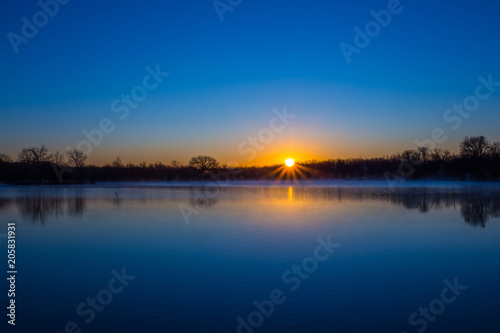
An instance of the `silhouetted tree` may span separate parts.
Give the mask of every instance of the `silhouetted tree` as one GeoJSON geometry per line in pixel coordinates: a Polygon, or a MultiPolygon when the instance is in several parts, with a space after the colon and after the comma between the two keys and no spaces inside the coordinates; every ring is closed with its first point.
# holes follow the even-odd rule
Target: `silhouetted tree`
{"type": "Polygon", "coordinates": [[[500,155],[500,142],[492,142],[488,147],[488,155],[489,153],[491,157],[499,157],[500,155]]]}
{"type": "Polygon", "coordinates": [[[173,168],[180,168],[182,167],[182,163],[176,160],[173,160],[170,165],[173,168]]]}
{"type": "Polygon", "coordinates": [[[431,159],[434,161],[441,161],[443,157],[442,153],[442,149],[438,148],[434,148],[432,151],[431,155],[431,159]]]}
{"type": "Polygon", "coordinates": [[[111,165],[116,168],[122,168],[124,165],[121,158],[119,156],[117,157],[116,157],[114,161],[113,161],[111,165]]]}
{"type": "Polygon", "coordinates": [[[87,158],[87,156],[82,150],[75,148],[70,150],[66,153],[70,166],[77,168],[79,168],[83,167],[87,158]]]}
{"type": "Polygon", "coordinates": [[[484,136],[479,136],[477,137],[465,137],[460,144],[460,153],[461,157],[465,158],[478,159],[482,157],[486,154],[487,149],[489,145],[488,142],[484,136]]]}
{"type": "Polygon", "coordinates": [[[0,163],[10,163],[12,162],[12,158],[11,160],[10,156],[6,155],[7,154],[0,153],[0,163]]]}
{"type": "Polygon", "coordinates": [[[453,154],[448,150],[444,150],[442,154],[443,158],[443,160],[448,161],[449,161],[453,158],[453,154]]]}
{"type": "Polygon", "coordinates": [[[58,151],[56,151],[53,155],[52,162],[58,165],[64,165],[65,163],[65,158],[64,154],[63,154],[58,151]]]}
{"type": "Polygon", "coordinates": [[[428,147],[422,146],[423,147],[418,147],[418,151],[420,154],[420,160],[424,162],[427,161],[428,158],[430,154],[430,149],[428,147]]]}
{"type": "Polygon", "coordinates": [[[189,160],[189,165],[196,168],[204,171],[210,169],[217,168],[219,164],[216,160],[215,158],[208,156],[203,155],[199,155],[199,156],[191,158],[190,162],[189,160]]]}
{"type": "Polygon", "coordinates": [[[52,154],[49,154],[48,150],[45,145],[40,146],[42,147],[35,147],[23,148],[18,157],[18,158],[20,162],[29,163],[35,164],[40,163],[50,162],[52,158],[52,154]]]}
{"type": "Polygon", "coordinates": [[[39,174],[39,181],[43,180],[43,170],[46,165],[51,162],[53,157],[52,154],[49,154],[49,151],[45,145],[40,146],[42,147],[35,147],[23,148],[18,157],[20,162],[29,164],[35,167],[39,174]]]}
{"type": "Polygon", "coordinates": [[[411,149],[407,149],[409,150],[405,150],[401,155],[403,161],[408,161],[406,162],[415,161],[420,161],[420,154],[418,151],[411,149]]]}

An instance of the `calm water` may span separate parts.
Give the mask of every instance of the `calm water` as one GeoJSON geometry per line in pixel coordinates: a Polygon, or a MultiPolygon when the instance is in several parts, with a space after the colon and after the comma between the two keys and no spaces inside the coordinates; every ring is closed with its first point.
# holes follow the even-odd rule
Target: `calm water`
{"type": "MultiPolygon", "coordinates": [[[[493,184],[407,183],[405,187],[385,188],[382,182],[321,182],[272,186],[262,183],[235,184],[229,187],[207,187],[202,184],[170,186],[108,185],[85,187],[0,187],[0,232],[6,232],[8,222],[16,222],[17,240],[16,328],[6,324],[5,309],[2,314],[2,330],[10,332],[65,332],[65,325],[77,325],[81,332],[390,332],[500,332],[500,186],[493,184]]],[[[6,238],[0,238],[2,251],[6,262],[6,238]]],[[[7,305],[7,296],[2,292],[2,304],[7,305]]]]}

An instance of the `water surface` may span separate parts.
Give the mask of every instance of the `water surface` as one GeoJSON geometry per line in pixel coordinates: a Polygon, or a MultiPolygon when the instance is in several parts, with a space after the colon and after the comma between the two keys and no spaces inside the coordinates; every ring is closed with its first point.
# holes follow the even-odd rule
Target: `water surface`
{"type": "MultiPolygon", "coordinates": [[[[8,221],[17,223],[17,317],[15,330],[2,323],[8,332],[63,332],[67,323],[74,321],[83,332],[238,332],[238,316],[246,322],[259,320],[254,301],[262,303],[276,290],[282,291],[281,303],[255,327],[240,327],[240,332],[414,332],[425,327],[421,315],[414,317],[413,327],[408,317],[431,304],[437,307],[447,280],[467,287],[431,320],[425,320],[426,332],[498,332],[500,328],[499,304],[500,282],[500,188],[495,184],[447,183],[410,183],[390,189],[381,182],[323,182],[292,184],[254,183],[219,186],[212,184],[106,184],[91,186],[0,187],[1,232],[6,232],[8,221]],[[134,277],[89,319],[91,311],[79,316],[76,308],[108,288],[113,272],[122,270],[134,277]],[[312,262],[319,238],[336,244],[332,254],[320,248],[324,261],[312,262]],[[293,273],[294,265],[301,267],[301,274],[293,273]]],[[[5,239],[0,238],[2,249],[6,252],[5,239]]],[[[79,313],[92,308],[84,304],[79,313]]]]}

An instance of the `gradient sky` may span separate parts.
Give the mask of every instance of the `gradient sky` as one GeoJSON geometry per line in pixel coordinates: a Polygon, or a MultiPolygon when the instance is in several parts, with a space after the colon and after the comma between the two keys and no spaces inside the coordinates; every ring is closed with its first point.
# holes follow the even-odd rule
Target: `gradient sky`
{"type": "Polygon", "coordinates": [[[7,34],[12,32],[21,36],[24,16],[32,23],[34,14],[41,10],[37,1],[2,1],[0,28],[4,36],[0,45],[0,95],[0,151],[16,158],[22,147],[45,144],[53,152],[75,146],[85,138],[81,131],[96,129],[103,118],[110,118],[115,127],[89,155],[88,163],[105,164],[120,155],[125,163],[187,161],[192,156],[201,154],[212,155],[222,163],[265,164],[280,162],[289,156],[298,159],[381,156],[416,146],[413,140],[430,138],[433,129],[442,127],[448,138],[440,147],[456,151],[463,136],[484,135],[489,139],[500,141],[500,87],[456,129],[442,119],[445,111],[474,93],[479,82],[476,77],[492,75],[494,81],[500,81],[500,25],[498,21],[499,1],[447,1],[401,0],[402,9],[348,64],[339,46],[342,41],[354,45],[355,25],[363,29],[373,18],[369,11],[386,9],[389,1],[244,0],[220,20],[211,0],[181,1],[72,1],[59,7],[59,12],[15,53],[7,34]],[[147,65],[171,73],[123,120],[110,108],[113,101],[142,83],[147,65]],[[297,116],[253,157],[248,153],[241,154],[237,149],[250,135],[254,136],[269,125],[274,116],[273,109],[284,110],[297,116]]]}

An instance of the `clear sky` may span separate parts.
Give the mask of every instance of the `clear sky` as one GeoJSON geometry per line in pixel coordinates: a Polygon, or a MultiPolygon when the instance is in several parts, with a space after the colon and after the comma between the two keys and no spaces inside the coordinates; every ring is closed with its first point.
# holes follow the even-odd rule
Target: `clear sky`
{"type": "MultiPolygon", "coordinates": [[[[125,163],[187,161],[190,157],[201,154],[211,155],[222,163],[261,164],[280,162],[286,157],[301,159],[319,158],[374,157],[416,147],[414,140],[429,139],[434,128],[441,128],[447,137],[439,146],[457,152],[459,140],[465,136],[484,135],[489,139],[500,141],[500,87],[491,87],[490,93],[466,119],[451,121],[459,113],[450,113],[446,122],[443,117],[447,110],[476,94],[479,75],[500,83],[500,2],[491,0],[469,1],[402,0],[397,7],[395,1],[353,0],[346,1],[292,0],[220,0],[218,14],[212,0],[174,1],[70,1],[55,8],[52,0],[44,7],[53,16],[37,13],[43,9],[37,1],[5,0],[0,15],[1,44],[0,151],[15,158],[22,147],[45,144],[52,152],[76,146],[87,138],[81,131],[97,129],[104,118],[106,132],[95,136],[87,162],[104,165],[119,155],[125,163]],[[356,53],[351,53],[349,64],[340,45],[355,47],[355,26],[363,31],[374,17],[370,11],[392,10],[390,22],[382,14],[383,25],[369,25],[370,43],[358,37],[356,53]],[[284,111],[296,116],[283,122],[273,120],[276,110],[284,111]],[[133,92],[140,100],[121,101],[133,92]],[[164,74],[145,77],[158,68],[164,74]],[[248,136],[257,136],[253,144],[248,136]]],[[[488,91],[484,86],[480,91],[483,97],[488,91]]]]}

